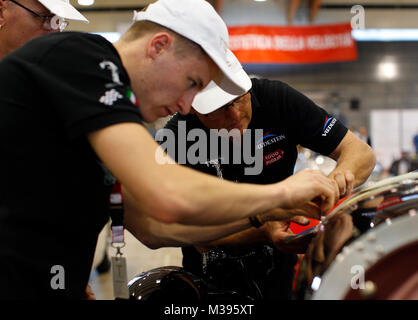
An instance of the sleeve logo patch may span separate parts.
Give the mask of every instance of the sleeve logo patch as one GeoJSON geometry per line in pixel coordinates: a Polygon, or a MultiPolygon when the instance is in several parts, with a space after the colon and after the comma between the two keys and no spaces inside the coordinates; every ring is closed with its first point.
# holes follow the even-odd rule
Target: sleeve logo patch
{"type": "Polygon", "coordinates": [[[325,120],[325,123],[323,128],[323,132],[322,136],[327,136],[327,135],[334,125],[336,123],[337,119],[332,117],[330,118],[327,117],[325,120]]]}
{"type": "Polygon", "coordinates": [[[122,99],[123,97],[117,90],[113,89],[106,91],[104,95],[101,98],[100,96],[99,102],[100,102],[106,105],[111,106],[119,99],[122,99]]]}
{"type": "Polygon", "coordinates": [[[126,94],[126,98],[130,100],[132,104],[135,104],[133,105],[138,106],[138,102],[136,97],[132,90],[129,89],[126,94]]]}

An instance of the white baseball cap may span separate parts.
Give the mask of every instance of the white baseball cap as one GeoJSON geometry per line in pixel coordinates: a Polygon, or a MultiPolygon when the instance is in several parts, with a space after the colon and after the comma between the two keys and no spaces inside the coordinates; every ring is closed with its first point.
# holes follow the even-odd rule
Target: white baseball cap
{"type": "Polygon", "coordinates": [[[80,21],[88,23],[90,22],[74,7],[69,3],[69,0],[37,0],[54,14],[61,18],[72,20],[80,21]]]}
{"type": "Polygon", "coordinates": [[[156,23],[165,27],[200,45],[202,48],[221,70],[223,75],[215,80],[222,89],[232,94],[242,95],[246,90],[246,86],[249,76],[234,72],[235,65],[234,63],[235,55],[228,49],[229,39],[228,31],[224,22],[214,9],[211,4],[204,0],[161,0],[149,5],[145,11],[134,12],[134,21],[139,21],[146,20],[156,23]]]}
{"type": "Polygon", "coordinates": [[[238,94],[231,94],[227,92],[220,87],[213,81],[212,81],[200,92],[196,95],[192,103],[192,107],[201,114],[207,114],[212,112],[232,101],[241,95],[249,91],[252,87],[252,83],[250,79],[246,73],[243,69],[239,61],[235,58],[233,61],[233,66],[234,74],[238,77],[246,80],[243,82],[244,86],[245,92],[238,94]]]}

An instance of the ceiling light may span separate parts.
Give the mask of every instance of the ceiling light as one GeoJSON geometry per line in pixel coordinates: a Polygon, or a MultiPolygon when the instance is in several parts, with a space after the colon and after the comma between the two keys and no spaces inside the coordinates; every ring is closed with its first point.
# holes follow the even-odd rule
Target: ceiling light
{"type": "Polygon", "coordinates": [[[94,0],[78,0],[78,4],[84,6],[90,6],[94,4],[94,0]]]}
{"type": "Polygon", "coordinates": [[[378,77],[384,80],[390,80],[396,78],[398,74],[398,67],[396,63],[391,61],[382,61],[378,66],[378,77]]]}
{"type": "Polygon", "coordinates": [[[357,41],[418,41],[418,29],[356,29],[352,30],[352,34],[353,38],[357,41]]]}

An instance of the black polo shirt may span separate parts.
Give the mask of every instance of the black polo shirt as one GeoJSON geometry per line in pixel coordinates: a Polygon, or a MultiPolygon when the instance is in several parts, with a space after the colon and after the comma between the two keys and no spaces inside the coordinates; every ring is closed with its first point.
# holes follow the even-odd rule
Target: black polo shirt
{"type": "MultiPolygon", "coordinates": [[[[283,82],[264,79],[252,79],[251,99],[252,109],[252,118],[248,130],[263,129],[262,139],[255,139],[255,135],[252,135],[251,146],[254,155],[255,149],[263,152],[263,167],[261,173],[256,175],[245,175],[245,167],[253,167],[253,164],[248,165],[243,162],[240,164],[222,163],[222,154],[218,149],[219,159],[213,159],[208,157],[206,162],[195,164],[185,163],[190,167],[232,181],[260,184],[266,184],[278,182],[285,179],[293,174],[297,156],[297,145],[301,145],[324,155],[329,155],[339,144],[348,130],[341,122],[334,118],[304,95],[283,82]]],[[[177,114],[168,121],[165,127],[177,135],[179,121],[186,121],[187,135],[192,129],[199,128],[209,133],[196,115],[185,115],[177,114]]],[[[192,247],[183,247],[183,265],[188,269],[200,274],[202,256],[192,247]]],[[[179,159],[178,148],[174,148],[175,154],[170,155],[175,159],[179,159]]],[[[289,261],[274,248],[275,255],[280,255],[281,259],[289,261]]],[[[196,142],[188,142],[186,151],[190,146],[196,142]]],[[[229,150],[231,157],[232,151],[232,141],[229,150]]],[[[250,251],[259,245],[255,245],[246,251],[250,251]]],[[[295,260],[292,261],[289,265],[293,266],[295,260]]],[[[208,149],[207,154],[211,154],[208,149]]]]}
{"type": "Polygon", "coordinates": [[[88,281],[98,234],[109,219],[108,203],[113,177],[100,162],[86,139],[87,133],[121,122],[132,122],[141,123],[141,117],[137,107],[131,101],[135,100],[130,87],[130,81],[119,56],[112,44],[100,36],[70,32],[52,34],[35,39],[0,61],[0,174],[1,178],[0,191],[0,299],[82,298],[88,281]],[[64,287],[58,287],[63,283],[57,270],[64,270],[64,287]]]}
{"type": "MultiPolygon", "coordinates": [[[[347,132],[347,128],[339,121],[334,118],[304,95],[283,82],[264,79],[252,79],[253,86],[251,90],[252,118],[248,130],[263,129],[263,138],[255,140],[255,135],[252,135],[252,143],[251,147],[254,155],[255,150],[263,150],[263,169],[259,175],[246,175],[244,169],[252,167],[254,164],[233,164],[231,154],[229,163],[223,163],[222,152],[218,151],[220,156],[217,160],[208,157],[206,162],[195,164],[186,163],[186,165],[210,174],[219,175],[228,180],[261,184],[275,183],[292,175],[297,157],[297,145],[301,145],[324,155],[329,155],[339,144],[347,132]]],[[[203,130],[209,134],[209,130],[202,124],[196,115],[182,115],[177,113],[167,123],[165,127],[177,135],[179,121],[185,121],[187,134],[193,129],[198,128],[203,130]]],[[[178,148],[176,148],[176,154],[171,156],[177,160],[179,159],[178,148]]],[[[188,140],[186,150],[196,142],[188,140]]],[[[231,153],[233,148],[232,142],[229,142],[231,153]]]]}

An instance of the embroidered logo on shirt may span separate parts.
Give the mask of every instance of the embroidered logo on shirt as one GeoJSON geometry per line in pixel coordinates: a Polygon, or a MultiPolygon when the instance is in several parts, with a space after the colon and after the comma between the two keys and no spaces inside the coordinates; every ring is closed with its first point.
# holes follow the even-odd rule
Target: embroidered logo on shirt
{"type": "Polygon", "coordinates": [[[268,145],[278,142],[284,139],[285,139],[285,135],[280,135],[272,134],[269,132],[263,136],[263,138],[258,141],[257,142],[257,149],[261,149],[268,145]]]}
{"type": "Polygon", "coordinates": [[[326,117],[325,122],[323,129],[323,133],[322,136],[327,136],[327,135],[334,125],[336,123],[337,119],[332,117],[330,118],[326,117]]]}
{"type": "Polygon", "coordinates": [[[222,172],[221,163],[219,162],[223,159],[211,159],[213,160],[209,160],[206,162],[205,163],[208,167],[212,167],[216,169],[217,175],[217,177],[223,179],[222,172]]]}
{"type": "Polygon", "coordinates": [[[134,105],[138,106],[138,102],[136,97],[132,90],[129,89],[126,94],[126,98],[128,98],[134,105]]]}
{"type": "Polygon", "coordinates": [[[113,84],[120,85],[122,85],[119,75],[118,68],[113,62],[106,60],[102,62],[98,65],[104,70],[109,69],[111,72],[113,84]]]}
{"type": "Polygon", "coordinates": [[[113,89],[110,90],[105,92],[105,94],[98,100],[102,103],[106,105],[111,106],[119,99],[123,98],[123,97],[117,90],[113,89]]]}
{"type": "Polygon", "coordinates": [[[273,152],[263,156],[263,158],[265,166],[268,166],[278,161],[283,158],[284,152],[283,150],[279,149],[277,149],[277,150],[273,152]]]}

